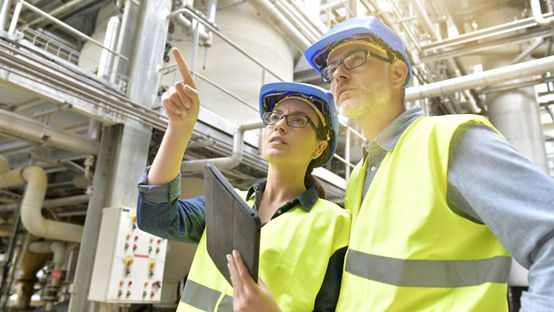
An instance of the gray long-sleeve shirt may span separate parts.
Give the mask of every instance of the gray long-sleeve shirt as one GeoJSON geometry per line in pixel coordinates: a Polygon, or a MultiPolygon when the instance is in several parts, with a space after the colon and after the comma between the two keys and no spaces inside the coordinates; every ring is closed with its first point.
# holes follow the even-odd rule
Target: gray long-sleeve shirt
{"type": "MultiPolygon", "coordinates": [[[[522,311],[554,311],[554,180],[520,154],[504,139],[489,127],[479,124],[469,124],[461,127],[455,132],[451,146],[448,173],[447,202],[454,212],[475,222],[486,224],[516,261],[529,270],[529,290],[521,295],[522,311]]],[[[365,195],[387,151],[393,149],[403,132],[417,119],[424,114],[419,108],[413,108],[400,115],[382,132],[373,140],[364,144],[364,157],[369,157],[364,190],[365,195]]]]}

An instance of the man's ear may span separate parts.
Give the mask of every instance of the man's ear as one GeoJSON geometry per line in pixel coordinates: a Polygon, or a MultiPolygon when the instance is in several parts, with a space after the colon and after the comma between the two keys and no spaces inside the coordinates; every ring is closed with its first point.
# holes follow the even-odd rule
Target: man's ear
{"type": "Polygon", "coordinates": [[[407,77],[408,72],[408,68],[406,64],[402,61],[397,59],[392,63],[390,67],[391,73],[391,84],[393,88],[402,88],[407,77]]]}

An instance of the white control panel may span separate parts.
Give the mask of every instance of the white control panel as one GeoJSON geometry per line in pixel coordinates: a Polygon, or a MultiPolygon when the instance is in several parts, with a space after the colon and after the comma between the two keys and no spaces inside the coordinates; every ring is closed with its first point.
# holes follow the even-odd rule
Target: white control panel
{"type": "Polygon", "coordinates": [[[89,300],[94,301],[112,303],[155,303],[160,301],[161,287],[167,247],[167,240],[158,237],[139,230],[136,224],[136,214],[135,209],[117,207],[115,208],[104,208],[90,287],[89,300]]]}

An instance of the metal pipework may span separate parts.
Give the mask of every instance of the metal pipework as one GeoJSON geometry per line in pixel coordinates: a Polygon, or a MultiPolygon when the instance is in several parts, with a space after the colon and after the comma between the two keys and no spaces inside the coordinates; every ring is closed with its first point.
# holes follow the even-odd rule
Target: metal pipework
{"type": "Polygon", "coordinates": [[[513,80],[530,76],[543,74],[547,72],[554,71],[554,56],[549,56],[543,58],[521,63],[485,71],[442,81],[428,84],[421,86],[407,88],[405,96],[406,101],[414,101],[420,99],[435,97],[453,93],[459,91],[494,85],[503,82],[513,80]]]}
{"type": "Polygon", "coordinates": [[[43,237],[60,240],[66,240],[80,243],[83,229],[83,226],[74,224],[55,221],[46,219],[42,217],[41,210],[45,195],[47,186],[47,179],[46,174],[43,169],[37,166],[32,166],[21,169],[21,168],[8,171],[0,175],[0,188],[27,184],[21,204],[21,220],[26,229],[31,233],[38,236],[43,237]]]}
{"type": "Polygon", "coordinates": [[[19,138],[39,144],[47,144],[51,146],[74,152],[79,154],[94,155],[98,154],[98,142],[92,140],[88,138],[78,135],[61,131],[50,126],[42,123],[34,119],[4,110],[0,110],[0,133],[4,133],[13,137],[19,138]]]}
{"type": "Polygon", "coordinates": [[[256,9],[266,16],[270,22],[278,27],[289,38],[290,38],[293,44],[298,50],[302,52],[306,50],[311,44],[311,42],[293,25],[285,18],[282,15],[269,1],[265,0],[249,0],[249,3],[253,5],[256,9]]]}
{"type": "Polygon", "coordinates": [[[180,168],[182,172],[191,171],[198,171],[203,170],[205,165],[209,163],[213,164],[220,169],[233,168],[239,165],[241,161],[243,150],[244,141],[243,138],[244,132],[248,130],[258,129],[264,126],[262,121],[255,121],[257,122],[246,123],[239,126],[235,129],[233,139],[233,148],[232,155],[227,157],[221,157],[217,158],[183,161],[180,168]]]}
{"type": "Polygon", "coordinates": [[[554,21],[554,17],[545,18],[542,13],[540,4],[540,0],[530,0],[530,5],[533,15],[533,17],[538,24],[542,26],[547,26],[553,23],[554,21]]]}

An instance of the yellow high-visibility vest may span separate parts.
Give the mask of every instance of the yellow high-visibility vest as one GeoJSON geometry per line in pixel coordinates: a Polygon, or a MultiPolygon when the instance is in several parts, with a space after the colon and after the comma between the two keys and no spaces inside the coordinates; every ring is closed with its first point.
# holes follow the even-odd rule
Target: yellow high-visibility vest
{"type": "MultiPolygon", "coordinates": [[[[327,200],[319,199],[308,213],[300,204],[262,226],[260,241],[259,276],[267,285],[282,311],[313,311],[315,300],[324,279],[330,257],[339,249],[347,246],[350,232],[350,213],[327,200]]],[[[232,287],[218,270],[207,253],[205,231],[198,246],[177,311],[233,311],[232,287]]],[[[253,199],[247,202],[252,206],[253,199]]]]}
{"type": "Polygon", "coordinates": [[[448,159],[450,143],[456,129],[464,123],[481,123],[494,128],[487,120],[480,116],[466,115],[451,115],[447,116],[418,118],[403,134],[392,151],[387,153],[362,202],[362,195],[367,167],[367,160],[358,164],[350,177],[345,196],[345,208],[352,212],[352,231],[346,258],[337,311],[411,311],[464,311],[507,311],[507,283],[511,262],[510,256],[486,225],[476,223],[454,213],[446,203],[448,159]]]}

